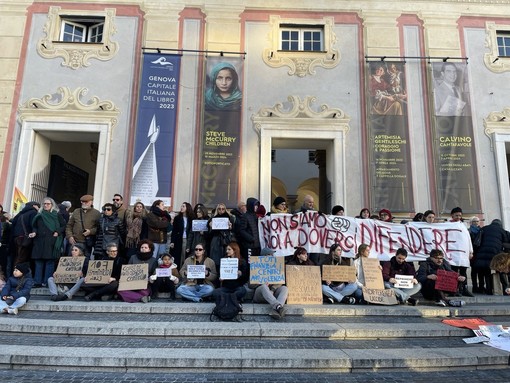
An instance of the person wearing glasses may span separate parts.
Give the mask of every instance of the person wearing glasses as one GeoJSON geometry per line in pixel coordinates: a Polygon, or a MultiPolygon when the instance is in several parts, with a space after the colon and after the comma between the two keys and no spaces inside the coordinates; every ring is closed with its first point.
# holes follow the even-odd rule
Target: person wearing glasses
{"type": "Polygon", "coordinates": [[[94,250],[94,259],[102,259],[106,256],[107,244],[113,243],[117,245],[118,248],[124,244],[125,230],[124,221],[119,218],[114,205],[110,203],[106,203],[102,208],[102,214],[99,222],[94,250]]]}
{"type": "Polygon", "coordinates": [[[196,302],[202,302],[204,298],[211,296],[214,290],[214,284],[217,278],[217,273],[216,266],[213,260],[207,257],[204,244],[197,244],[194,249],[194,255],[186,258],[180,272],[182,283],[177,289],[177,293],[185,300],[196,302]],[[199,265],[204,265],[205,271],[204,278],[188,278],[188,272],[192,270],[188,266],[196,266],[199,265]]]}
{"type": "Polygon", "coordinates": [[[285,198],[279,196],[275,198],[271,207],[271,214],[287,214],[288,212],[288,207],[285,198]]]}
{"type": "MultiPolygon", "coordinates": [[[[444,307],[448,306],[461,307],[465,305],[465,301],[461,300],[451,300],[447,299],[447,292],[442,290],[436,290],[435,285],[437,278],[437,270],[453,271],[448,261],[444,259],[444,253],[439,249],[434,249],[430,251],[430,255],[420,266],[416,278],[422,286],[421,292],[424,298],[430,300],[434,300],[436,305],[444,307]]],[[[462,285],[466,279],[464,276],[459,275],[458,278],[459,285],[462,285]]]]}
{"type": "Polygon", "coordinates": [[[93,196],[87,194],[80,198],[81,207],[74,210],[67,224],[65,233],[68,241],[71,246],[80,243],[84,247],[86,256],[90,257],[95,241],[95,237],[101,213],[93,207],[93,196]]]}
{"type": "Polygon", "coordinates": [[[122,222],[124,221],[127,208],[123,205],[123,199],[122,195],[118,194],[114,194],[112,201],[113,203],[114,211],[122,222]]]}
{"type": "Polygon", "coordinates": [[[35,263],[34,282],[35,286],[47,285],[48,280],[53,274],[56,260],[60,257],[64,231],[66,224],[64,219],[58,212],[58,206],[52,198],[46,197],[43,202],[38,214],[33,219],[31,225],[34,229],[29,235],[33,240],[32,259],[35,263]]]}
{"type": "Polygon", "coordinates": [[[227,245],[232,241],[232,230],[234,219],[228,212],[225,203],[219,203],[216,208],[213,215],[208,222],[210,243],[210,257],[215,263],[217,270],[219,270],[221,258],[225,257],[227,245]],[[224,218],[228,220],[228,229],[216,229],[214,223],[217,218],[224,218]]]}

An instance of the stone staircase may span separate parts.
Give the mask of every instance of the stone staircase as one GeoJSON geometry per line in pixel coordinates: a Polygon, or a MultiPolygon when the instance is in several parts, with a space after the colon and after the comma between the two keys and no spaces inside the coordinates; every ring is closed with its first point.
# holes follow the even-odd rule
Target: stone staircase
{"type": "Polygon", "coordinates": [[[289,304],[286,318],[276,322],[268,316],[268,305],[243,304],[245,322],[212,322],[208,319],[214,304],[171,302],[161,299],[146,304],[140,303],[130,304],[116,301],[106,302],[86,302],[79,296],[70,301],[54,302],[48,300],[46,289],[37,289],[31,300],[18,316],[0,315],[0,369],[62,370],[136,372],[154,371],[163,372],[236,372],[240,373],[277,372],[350,373],[368,371],[431,371],[451,369],[486,369],[509,368],[509,353],[480,344],[470,345],[463,343],[462,338],[474,336],[471,330],[452,327],[441,323],[441,319],[449,317],[480,317],[492,323],[510,326],[510,297],[494,296],[479,296],[467,299],[467,306],[460,308],[444,308],[425,303],[417,306],[333,305],[299,306],[289,304]]]}

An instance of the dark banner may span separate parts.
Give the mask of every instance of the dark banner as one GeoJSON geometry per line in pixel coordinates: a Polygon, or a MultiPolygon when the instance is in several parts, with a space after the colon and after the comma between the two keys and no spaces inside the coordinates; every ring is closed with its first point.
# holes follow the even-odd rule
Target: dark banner
{"type": "Polygon", "coordinates": [[[172,204],[171,197],[177,103],[180,68],[180,56],[160,54],[145,53],[143,59],[143,70],[140,85],[137,126],[135,140],[133,172],[130,203],[134,204],[138,200],[150,206],[155,199],[162,199],[168,207],[172,204]]]}
{"type": "Polygon", "coordinates": [[[224,203],[231,208],[237,206],[240,146],[241,107],[242,99],[241,81],[243,59],[219,57],[217,58],[208,58],[206,68],[206,88],[204,98],[204,113],[201,144],[201,157],[198,201],[208,206],[224,203]]]}
{"type": "Polygon", "coordinates": [[[476,170],[476,155],[474,143],[473,125],[471,115],[468,81],[465,63],[433,63],[434,112],[435,160],[439,204],[441,212],[450,212],[452,208],[460,206],[465,213],[481,213],[476,170]]]}
{"type": "Polygon", "coordinates": [[[373,212],[385,208],[395,212],[408,212],[413,210],[413,203],[412,180],[408,134],[407,99],[405,74],[403,62],[368,62],[368,92],[369,96],[368,109],[368,128],[370,168],[371,206],[373,212]]]}

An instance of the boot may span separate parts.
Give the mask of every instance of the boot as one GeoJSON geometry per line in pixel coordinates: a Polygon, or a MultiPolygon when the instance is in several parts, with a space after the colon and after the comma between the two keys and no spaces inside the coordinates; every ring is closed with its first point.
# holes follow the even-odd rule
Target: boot
{"type": "Polygon", "coordinates": [[[474,296],[468,289],[467,284],[464,284],[462,291],[462,295],[465,296],[470,297],[474,297],[474,296]]]}

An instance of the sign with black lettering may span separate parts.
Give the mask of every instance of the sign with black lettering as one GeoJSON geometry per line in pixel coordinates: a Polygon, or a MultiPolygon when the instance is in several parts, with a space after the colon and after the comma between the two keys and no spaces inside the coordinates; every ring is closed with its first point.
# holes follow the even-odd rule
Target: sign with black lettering
{"type": "Polygon", "coordinates": [[[378,258],[362,258],[361,263],[362,261],[362,266],[365,279],[365,286],[370,289],[377,289],[384,290],[384,285],[381,268],[378,258]]]}
{"type": "Polygon", "coordinates": [[[147,262],[142,264],[135,264],[123,265],[122,267],[118,290],[118,291],[135,290],[141,290],[147,288],[148,273],[148,266],[147,262]]]}
{"type": "Polygon", "coordinates": [[[458,278],[459,274],[453,271],[437,270],[437,278],[435,284],[435,289],[438,290],[450,292],[456,292],[458,287],[458,278]]]}
{"type": "Polygon", "coordinates": [[[55,283],[60,284],[74,284],[81,278],[83,265],[85,261],[85,257],[61,257],[58,264],[57,269],[53,276],[55,283]]]}
{"type": "Polygon", "coordinates": [[[88,270],[85,279],[85,284],[98,284],[100,285],[109,284],[113,268],[113,260],[95,260],[89,262],[88,270]]]}
{"type": "Polygon", "coordinates": [[[394,291],[391,289],[374,289],[363,287],[363,296],[366,301],[372,304],[391,305],[397,305],[398,303],[394,291]]]}
{"type": "Polygon", "coordinates": [[[250,259],[250,284],[258,285],[267,283],[272,284],[285,284],[285,257],[265,256],[252,256],[250,259]]]}
{"type": "Polygon", "coordinates": [[[286,276],[288,291],[288,304],[323,304],[320,266],[304,266],[286,265],[286,276]]]}
{"type": "Polygon", "coordinates": [[[327,265],[322,265],[322,281],[343,282],[356,282],[356,271],[354,266],[327,265]]]}

